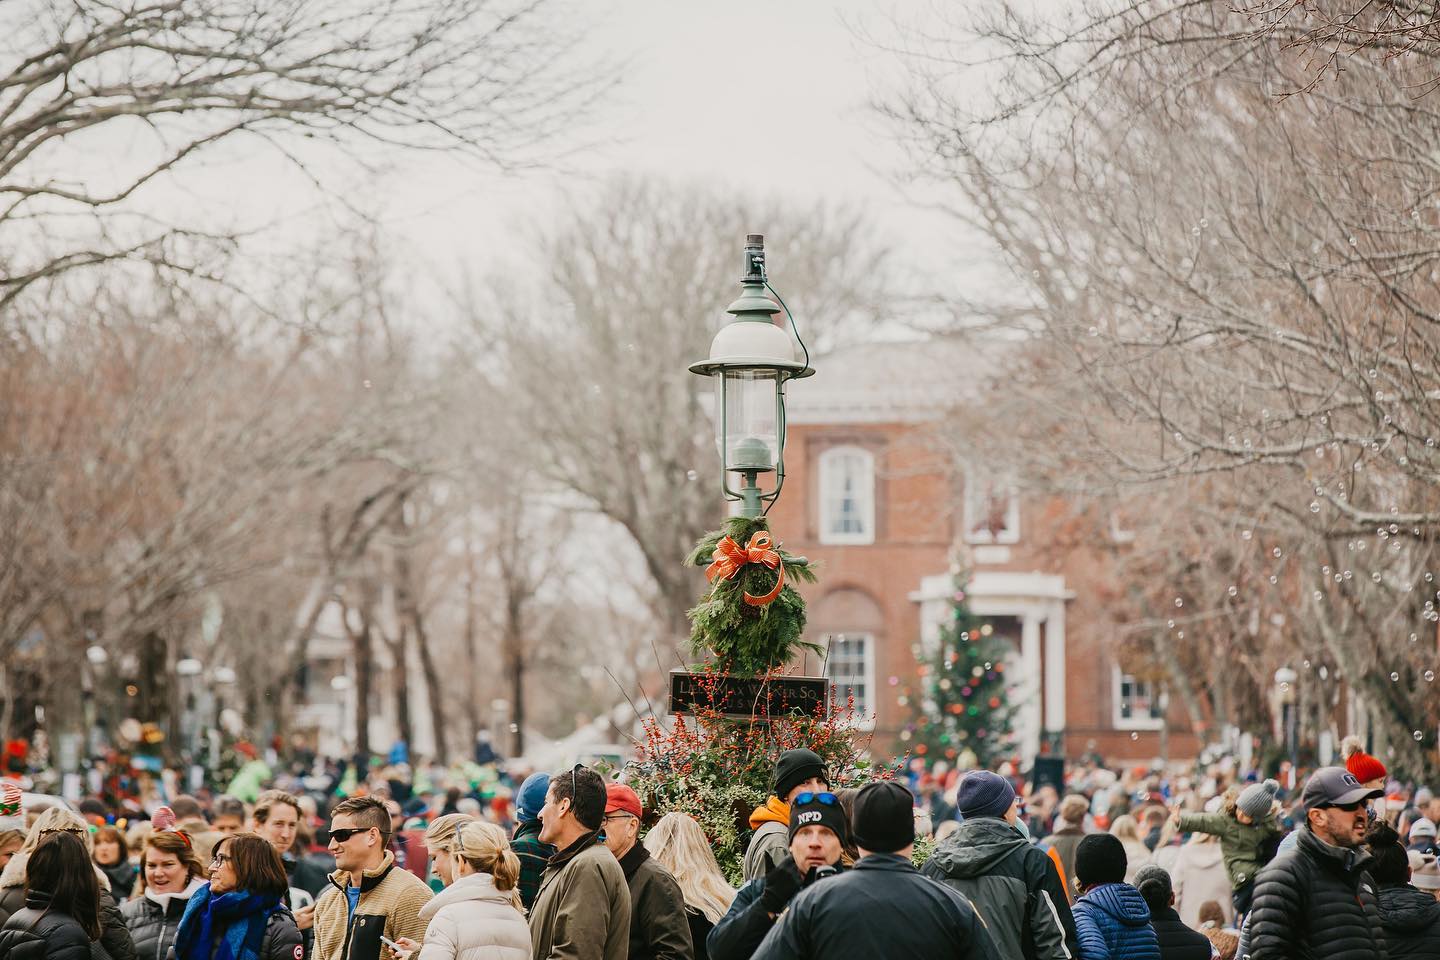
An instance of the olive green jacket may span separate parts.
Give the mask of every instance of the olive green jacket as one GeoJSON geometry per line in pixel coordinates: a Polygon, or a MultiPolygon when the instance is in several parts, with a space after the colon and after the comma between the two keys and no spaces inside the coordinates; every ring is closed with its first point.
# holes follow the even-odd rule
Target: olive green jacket
{"type": "Polygon", "coordinates": [[[542,876],[540,888],[530,914],[533,960],[627,960],[630,933],[631,895],[623,872],[617,860],[600,840],[598,832],[584,836],[551,858],[542,876]]]}

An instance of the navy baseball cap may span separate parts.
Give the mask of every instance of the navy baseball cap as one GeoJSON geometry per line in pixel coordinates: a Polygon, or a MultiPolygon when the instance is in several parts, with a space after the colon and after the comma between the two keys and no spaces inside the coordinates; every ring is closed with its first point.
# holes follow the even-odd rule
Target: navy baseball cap
{"type": "Polygon", "coordinates": [[[1307,782],[1302,793],[1302,804],[1306,811],[1336,806],[1343,806],[1367,801],[1384,795],[1382,788],[1366,789],[1356,777],[1343,767],[1333,766],[1317,769],[1307,782]]]}

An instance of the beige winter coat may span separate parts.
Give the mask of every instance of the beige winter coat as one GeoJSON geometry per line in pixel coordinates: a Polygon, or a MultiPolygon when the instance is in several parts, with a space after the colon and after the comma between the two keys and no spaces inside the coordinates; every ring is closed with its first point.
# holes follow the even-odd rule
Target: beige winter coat
{"type": "Polygon", "coordinates": [[[1198,930],[1200,908],[1206,901],[1213,900],[1219,904],[1224,914],[1227,925],[1232,922],[1234,915],[1230,882],[1223,863],[1223,853],[1220,843],[1213,839],[1197,839],[1193,838],[1182,846],[1171,871],[1173,887],[1176,899],[1175,908],[1187,926],[1198,930]]]}
{"type": "Polygon", "coordinates": [[[462,877],[439,893],[420,910],[420,919],[428,924],[419,960],[531,960],[531,939],[528,923],[508,892],[500,892],[489,874],[480,873],[462,877]]]}

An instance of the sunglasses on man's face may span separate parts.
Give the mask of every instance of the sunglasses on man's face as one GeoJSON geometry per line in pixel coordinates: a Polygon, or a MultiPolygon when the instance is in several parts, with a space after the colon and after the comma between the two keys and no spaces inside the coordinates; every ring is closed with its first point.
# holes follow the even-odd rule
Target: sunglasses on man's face
{"type": "Polygon", "coordinates": [[[329,834],[332,839],[341,843],[347,842],[351,838],[357,834],[364,833],[373,828],[369,827],[357,827],[353,828],[346,828],[332,829],[329,834]]]}
{"type": "Polygon", "coordinates": [[[1326,805],[1326,809],[1332,809],[1350,813],[1363,809],[1365,805],[1363,801],[1346,804],[1330,804],[1326,805]]]}
{"type": "Polygon", "coordinates": [[[815,802],[829,806],[837,806],[839,803],[838,798],[834,793],[828,792],[802,792],[795,797],[795,805],[803,805],[815,802]]]}

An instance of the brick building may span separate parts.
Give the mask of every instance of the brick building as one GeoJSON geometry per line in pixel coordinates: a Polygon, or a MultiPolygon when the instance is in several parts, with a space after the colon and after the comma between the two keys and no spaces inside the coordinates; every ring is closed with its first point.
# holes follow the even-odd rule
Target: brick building
{"type": "MultiPolygon", "coordinates": [[[[876,748],[904,752],[898,737],[914,710],[897,702],[905,684],[919,691],[916,650],[932,638],[949,609],[950,567],[955,545],[963,543],[973,569],[968,591],[971,606],[1011,642],[1012,703],[1018,704],[1015,727],[1023,761],[1044,750],[1073,758],[1094,750],[1109,760],[1194,757],[1199,745],[1178,705],[1163,711],[1154,683],[1135,678],[1113,659],[1095,613],[1104,596],[1105,550],[1051,549],[1074,514],[1063,502],[1026,502],[1016,495],[1012,478],[958,463],[940,428],[947,408],[981,401],[957,389],[979,358],[957,346],[928,342],[868,345],[826,356],[814,378],[790,385],[785,492],[771,512],[771,528],[790,550],[821,562],[820,584],[803,587],[809,606],[808,636],[830,650],[824,666],[812,655],[801,667],[809,675],[823,670],[873,718],[876,748]]],[[[1111,530],[1107,548],[1124,541],[1123,531],[1111,530]]]]}

